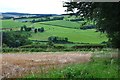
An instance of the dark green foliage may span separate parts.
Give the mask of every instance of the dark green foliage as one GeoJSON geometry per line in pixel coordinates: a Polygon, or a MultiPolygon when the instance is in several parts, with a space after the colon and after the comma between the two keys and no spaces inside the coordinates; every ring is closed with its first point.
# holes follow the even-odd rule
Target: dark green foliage
{"type": "Polygon", "coordinates": [[[48,45],[42,44],[32,44],[23,46],[19,47],[21,48],[45,48],[46,50],[47,46],[48,45]]]}
{"type": "Polygon", "coordinates": [[[42,27],[40,28],[38,28],[38,32],[44,32],[44,28],[42,27]]]}
{"type": "Polygon", "coordinates": [[[57,20],[63,20],[65,18],[62,16],[57,16],[53,17],[46,16],[42,17],[38,19],[35,20],[34,18],[31,22],[33,23],[40,22],[50,21],[57,20]]]}
{"type": "Polygon", "coordinates": [[[97,28],[93,25],[89,25],[87,26],[83,26],[79,28],[83,30],[89,29],[92,29],[97,28]]]}
{"type": "Polygon", "coordinates": [[[108,35],[108,37],[111,45],[112,43],[113,47],[120,48],[120,37],[119,39],[120,35],[120,26],[119,28],[120,24],[120,2],[66,2],[64,5],[64,7],[67,7],[67,10],[65,11],[74,11],[74,8],[76,8],[79,10],[76,13],[76,15],[78,15],[84,18],[90,19],[95,21],[96,22],[97,30],[101,31],[102,32],[106,32],[108,35]]]}
{"type": "Polygon", "coordinates": [[[23,27],[26,32],[27,27],[25,24],[23,27]]]}
{"type": "Polygon", "coordinates": [[[17,52],[43,52],[44,51],[45,53],[46,49],[40,48],[3,48],[2,51],[4,53],[17,52]]]}
{"type": "Polygon", "coordinates": [[[84,18],[80,18],[82,19],[70,19],[70,21],[76,21],[74,22],[80,21],[84,21],[84,18]]]}
{"type": "Polygon", "coordinates": [[[67,43],[68,42],[68,38],[64,37],[66,38],[62,37],[60,37],[52,36],[48,38],[48,42],[49,41],[56,43],[67,43]]]}
{"type": "Polygon", "coordinates": [[[42,32],[44,32],[44,28],[42,26],[41,31],[42,32]]]}
{"type": "Polygon", "coordinates": [[[3,32],[2,39],[2,43],[3,43],[10,47],[17,47],[25,45],[31,43],[28,39],[28,37],[31,35],[29,33],[25,33],[27,34],[20,32],[3,32]]]}
{"type": "Polygon", "coordinates": [[[36,22],[34,18],[32,21],[32,23],[35,23],[36,22]]]}
{"type": "Polygon", "coordinates": [[[54,45],[55,44],[51,41],[50,41],[47,43],[48,47],[53,47],[54,45]]]}
{"type": "Polygon", "coordinates": [[[53,17],[53,20],[63,20],[65,18],[63,17],[53,17]]]}
{"type": "Polygon", "coordinates": [[[37,33],[37,29],[34,29],[34,32],[37,33]]]}
{"type": "Polygon", "coordinates": [[[54,48],[59,49],[66,49],[65,46],[59,46],[61,45],[57,46],[54,46],[54,48]]]}
{"type": "Polygon", "coordinates": [[[31,28],[26,28],[25,31],[31,31],[33,29],[31,28]]]}
{"type": "Polygon", "coordinates": [[[20,31],[24,31],[24,27],[21,27],[20,31]]]}
{"type": "Polygon", "coordinates": [[[31,31],[33,29],[31,28],[30,28],[25,25],[21,27],[21,31],[31,31]]]}
{"type": "Polygon", "coordinates": [[[33,29],[29,27],[28,27],[25,25],[21,27],[20,31],[31,31],[33,29]]]}
{"type": "Polygon", "coordinates": [[[95,45],[89,44],[85,44],[87,45],[81,45],[77,46],[79,45],[72,46],[72,48],[77,49],[84,48],[88,49],[93,48],[98,48],[102,49],[102,48],[106,47],[106,45],[100,44],[95,44],[97,45],[93,44],[95,45]]]}
{"type": "Polygon", "coordinates": [[[38,28],[38,32],[41,32],[41,28],[38,28]]]}

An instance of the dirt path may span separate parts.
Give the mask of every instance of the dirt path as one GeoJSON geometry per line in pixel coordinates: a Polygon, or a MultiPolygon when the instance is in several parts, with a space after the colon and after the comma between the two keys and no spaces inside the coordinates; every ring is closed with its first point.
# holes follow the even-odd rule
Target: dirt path
{"type": "Polygon", "coordinates": [[[65,53],[59,52],[53,52],[55,53],[49,52],[38,52],[40,53],[20,54],[22,53],[13,54],[15,53],[11,54],[2,54],[2,76],[7,77],[20,77],[27,73],[27,74],[33,72],[40,71],[40,66],[42,66],[42,68],[47,69],[56,65],[62,65],[70,63],[82,63],[90,61],[91,54],[82,54],[79,52],[63,52],[65,53]]]}

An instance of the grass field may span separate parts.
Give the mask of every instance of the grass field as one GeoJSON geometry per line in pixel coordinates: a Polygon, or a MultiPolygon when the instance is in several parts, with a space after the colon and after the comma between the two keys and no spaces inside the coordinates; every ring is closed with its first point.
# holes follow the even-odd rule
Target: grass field
{"type": "Polygon", "coordinates": [[[75,28],[79,29],[81,25],[80,26],[80,21],[79,23],[77,22],[68,21],[64,20],[55,20],[57,21],[53,21],[41,22],[42,23],[48,25],[58,26],[61,27],[74,28],[75,28]]]}
{"type": "Polygon", "coordinates": [[[0,20],[2,23],[1,29],[2,28],[18,28],[24,25],[27,25],[28,26],[32,24],[28,22],[29,23],[23,23],[19,21],[15,20],[15,21],[11,19],[7,19],[9,20],[1,20],[3,21],[0,20]]]}
{"type": "Polygon", "coordinates": [[[44,27],[45,31],[46,32],[40,33],[41,32],[36,33],[32,32],[31,31],[32,37],[29,38],[32,40],[37,40],[44,41],[48,40],[48,37],[53,36],[63,37],[67,37],[69,40],[69,41],[73,42],[86,43],[100,43],[104,41],[107,41],[106,35],[104,34],[100,34],[99,32],[95,32],[95,29],[83,30],[78,29],[74,29],[74,28],[78,28],[80,27],[80,23],[68,21],[62,20],[48,21],[44,22],[32,23],[28,22],[24,23],[26,22],[22,22],[18,20],[7,19],[9,20],[2,20],[2,28],[18,28],[19,31],[20,29],[20,27],[24,25],[26,25],[28,27],[32,27],[39,28],[44,27]]]}
{"type": "Polygon", "coordinates": [[[50,25],[47,25],[39,23],[36,23],[32,26],[37,28],[41,27],[44,27],[45,31],[46,32],[41,33],[37,32],[39,33],[32,33],[32,37],[29,39],[35,40],[39,40],[43,41],[46,40],[44,41],[48,40],[48,37],[53,36],[63,37],[67,37],[69,40],[69,41],[73,42],[88,43],[100,43],[104,41],[107,41],[106,35],[104,34],[98,33],[100,32],[95,32],[96,30],[95,29],[85,30],[75,29],[62,27],[50,25]]]}

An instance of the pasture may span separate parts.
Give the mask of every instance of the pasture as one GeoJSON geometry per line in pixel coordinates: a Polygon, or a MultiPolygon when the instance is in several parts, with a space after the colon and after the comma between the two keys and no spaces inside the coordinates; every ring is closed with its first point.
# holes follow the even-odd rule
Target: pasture
{"type": "Polygon", "coordinates": [[[31,32],[31,34],[32,36],[28,39],[32,40],[47,41],[48,39],[48,37],[53,36],[63,37],[67,37],[68,39],[68,41],[78,43],[93,43],[97,44],[101,43],[105,41],[107,41],[107,39],[106,34],[101,34],[100,32],[96,32],[96,30],[94,29],[83,30],[79,29],[81,24],[76,22],[67,21],[61,20],[50,21],[42,22],[33,23],[27,22],[22,22],[18,20],[14,20],[10,19],[8,20],[2,20],[2,28],[11,28],[16,30],[20,30],[20,27],[24,25],[26,25],[28,27],[40,28],[42,27],[46,30],[42,33],[38,32],[37,33],[31,32]]]}
{"type": "Polygon", "coordinates": [[[19,28],[24,25],[27,25],[28,26],[32,24],[28,22],[29,23],[23,23],[19,21],[10,19],[6,20],[2,20],[1,23],[2,21],[2,28],[19,28]]]}
{"type": "MultiPolygon", "coordinates": [[[[54,20],[53,24],[52,21],[49,22],[51,23],[53,25],[46,25],[48,22],[44,22],[44,25],[42,21],[42,25],[40,21],[40,23],[36,23],[33,25],[31,26],[34,27],[38,28],[40,27],[44,27],[45,31],[46,32],[41,33],[37,32],[39,33],[32,33],[32,37],[29,39],[33,40],[37,40],[44,41],[48,40],[48,37],[53,36],[63,37],[67,37],[70,42],[85,43],[100,43],[104,41],[107,41],[107,38],[105,34],[101,34],[100,32],[96,32],[96,31],[95,29],[83,30],[70,28],[66,27],[70,25],[67,24],[71,23],[71,24],[73,23],[69,22],[66,24],[64,23],[64,27],[58,26],[59,25],[62,24],[63,21],[60,22],[60,21],[55,21],[57,22],[61,23],[59,24],[57,23],[58,25],[57,26],[52,26],[57,24],[54,24],[55,22],[54,20]]],[[[78,26],[78,23],[74,23],[77,24],[78,26]]]]}
{"type": "Polygon", "coordinates": [[[53,26],[64,27],[68,28],[79,29],[81,25],[80,25],[82,22],[81,23],[69,21],[61,20],[57,20],[53,21],[41,22],[41,24],[52,25],[53,26]]]}

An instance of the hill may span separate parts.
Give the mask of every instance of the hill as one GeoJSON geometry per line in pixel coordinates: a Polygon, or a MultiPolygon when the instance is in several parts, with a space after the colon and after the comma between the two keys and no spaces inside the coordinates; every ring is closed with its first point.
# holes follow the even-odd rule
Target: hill
{"type": "Polygon", "coordinates": [[[32,36],[30,39],[33,40],[37,40],[44,41],[48,40],[48,37],[53,36],[63,37],[67,37],[69,40],[69,41],[73,42],[86,43],[100,43],[104,41],[107,41],[106,35],[104,34],[99,33],[101,32],[96,32],[96,30],[94,29],[84,30],[69,28],[57,26],[53,26],[55,25],[52,23],[53,25],[49,25],[38,23],[34,23],[36,24],[32,25],[32,27],[41,28],[39,27],[44,27],[45,31],[46,32],[40,33],[41,32],[35,33],[33,31],[32,36]]]}
{"type": "Polygon", "coordinates": [[[23,13],[11,12],[4,12],[6,13],[2,13],[3,19],[8,18],[14,18],[27,17],[39,17],[52,16],[56,16],[58,14],[35,14],[23,13]]]}
{"type": "Polygon", "coordinates": [[[107,39],[106,34],[101,34],[100,32],[96,32],[96,30],[94,29],[83,30],[79,29],[79,28],[81,24],[76,22],[61,20],[48,21],[44,22],[31,23],[29,22],[22,22],[18,20],[14,20],[8,19],[6,20],[2,20],[2,27],[5,28],[17,28],[17,30],[20,30],[20,27],[24,25],[26,25],[28,27],[33,27],[38,29],[39,28],[43,27],[45,30],[45,31],[41,33],[42,32],[33,33],[35,32],[30,32],[32,36],[29,39],[33,40],[46,41],[48,40],[48,37],[52,36],[65,37],[69,39],[67,40],[71,42],[82,43],[102,43],[103,41],[107,41],[107,39]]]}
{"type": "Polygon", "coordinates": [[[76,22],[69,21],[63,20],[55,20],[53,21],[41,22],[41,24],[49,25],[63,27],[70,28],[79,29],[80,27],[80,23],[76,22]]]}

